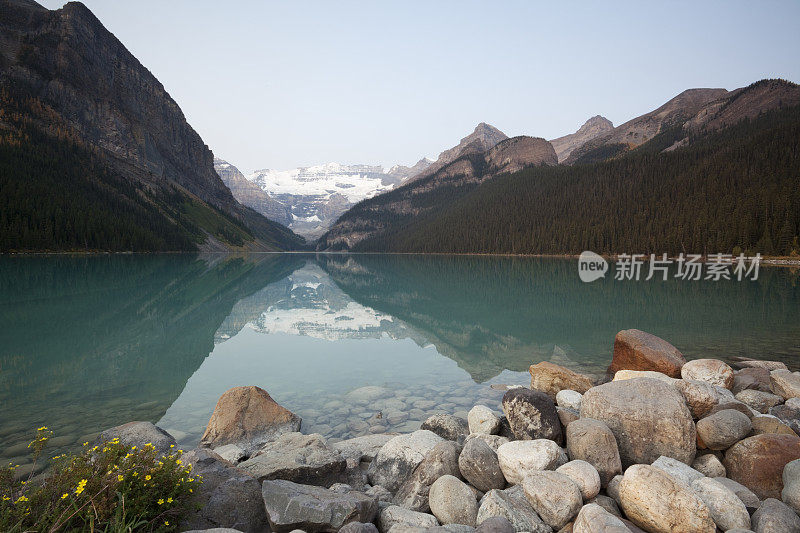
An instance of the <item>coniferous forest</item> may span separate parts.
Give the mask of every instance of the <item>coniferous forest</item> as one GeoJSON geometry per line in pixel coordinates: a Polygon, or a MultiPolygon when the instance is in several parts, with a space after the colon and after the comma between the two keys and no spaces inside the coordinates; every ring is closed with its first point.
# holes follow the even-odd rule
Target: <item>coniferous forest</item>
{"type": "MultiPolygon", "coordinates": [[[[603,253],[760,253],[768,255],[800,254],[800,107],[777,109],[727,129],[693,138],[688,146],[667,152],[662,151],[676,140],[676,130],[667,130],[641,146],[611,160],[571,166],[535,167],[462,187],[444,187],[415,195],[416,205],[438,206],[415,218],[371,209],[375,199],[366,200],[341,218],[375,213],[384,231],[355,245],[354,251],[540,254],[572,254],[587,250],[603,253]]],[[[402,188],[386,194],[402,194],[402,188]]]]}

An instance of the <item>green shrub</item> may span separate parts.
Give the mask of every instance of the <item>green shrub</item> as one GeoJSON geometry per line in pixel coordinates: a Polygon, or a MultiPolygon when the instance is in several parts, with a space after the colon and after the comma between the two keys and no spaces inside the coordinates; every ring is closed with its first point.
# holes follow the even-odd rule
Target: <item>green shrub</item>
{"type": "MultiPolygon", "coordinates": [[[[0,470],[0,531],[9,532],[104,531],[128,532],[139,531],[169,532],[177,530],[178,522],[192,505],[192,494],[202,481],[200,476],[193,475],[191,465],[184,465],[181,459],[182,449],[162,455],[150,442],[143,448],[125,446],[116,439],[92,448],[85,442],[83,453],[73,455],[63,455],[52,458],[50,467],[45,475],[31,479],[32,472],[25,481],[15,475],[15,465],[0,470]]],[[[45,427],[37,429],[36,438],[28,445],[35,465],[52,433],[45,427]]]]}

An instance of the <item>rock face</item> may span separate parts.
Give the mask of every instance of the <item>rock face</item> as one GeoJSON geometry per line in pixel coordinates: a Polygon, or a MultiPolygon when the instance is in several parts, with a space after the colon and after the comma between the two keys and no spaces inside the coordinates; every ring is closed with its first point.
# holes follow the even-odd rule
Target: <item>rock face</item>
{"type": "Polygon", "coordinates": [[[414,470],[412,474],[398,489],[393,501],[402,507],[416,511],[425,512],[430,512],[429,497],[430,486],[439,478],[447,475],[459,477],[461,475],[459,469],[459,454],[461,450],[459,445],[451,441],[443,441],[435,445],[433,449],[426,454],[424,459],[414,470]]]}
{"type": "Polygon", "coordinates": [[[120,443],[128,447],[137,446],[141,448],[150,443],[159,451],[165,453],[169,451],[171,445],[175,445],[176,441],[170,434],[159,428],[150,422],[131,422],[102,431],[98,439],[101,442],[109,441],[115,438],[119,439],[120,443]]]}
{"type": "Polygon", "coordinates": [[[272,198],[256,184],[248,180],[236,167],[224,160],[214,158],[214,167],[217,173],[225,184],[229,188],[235,199],[244,205],[253,209],[267,218],[287,227],[293,222],[289,207],[272,198]]]}
{"type": "Polygon", "coordinates": [[[559,163],[564,162],[576,148],[578,148],[587,142],[603,134],[613,130],[613,123],[604,117],[597,115],[589,119],[574,133],[557,138],[550,141],[557,155],[559,163]]]}
{"type": "Polygon", "coordinates": [[[431,487],[429,497],[431,512],[439,521],[442,525],[451,524],[460,524],[475,527],[478,508],[474,492],[463,482],[452,475],[445,475],[436,480],[431,487]]]}
{"type": "Polygon", "coordinates": [[[557,156],[551,144],[544,139],[526,136],[519,136],[501,141],[491,148],[486,155],[486,161],[491,173],[495,174],[512,173],[533,165],[556,165],[558,161],[557,156]]]}
{"type": "Polygon", "coordinates": [[[211,447],[232,444],[239,445],[249,456],[265,443],[285,433],[300,431],[301,418],[281,406],[271,398],[265,390],[254,386],[245,386],[231,388],[220,397],[201,440],[201,445],[211,447]]]}
{"type": "Polygon", "coordinates": [[[496,452],[484,441],[480,439],[471,439],[466,442],[462,451],[458,458],[458,464],[461,474],[469,483],[482,492],[487,492],[493,489],[504,489],[506,481],[500,466],[496,452]]]}
{"type": "Polygon", "coordinates": [[[478,124],[472,133],[461,140],[458,145],[442,152],[434,163],[430,165],[421,172],[410,179],[415,181],[432,175],[458,159],[466,155],[483,153],[488,151],[500,142],[509,138],[497,128],[483,122],[478,124]]]}
{"type": "Polygon", "coordinates": [[[440,442],[445,440],[428,430],[419,430],[409,434],[395,437],[382,447],[375,459],[370,465],[368,475],[372,485],[380,485],[395,493],[430,451],[440,442]]]}
{"type": "Polygon", "coordinates": [[[616,336],[612,361],[609,370],[613,373],[623,369],[636,370],[647,370],[660,372],[674,378],[681,377],[681,368],[686,362],[682,354],[676,348],[666,341],[649,333],[634,329],[620,331],[616,336]]]}
{"type": "Polygon", "coordinates": [[[746,438],[733,446],[726,452],[724,462],[729,477],[753,491],[760,498],[779,498],[783,487],[783,470],[787,463],[800,458],[800,437],[787,435],[771,434],[763,434],[746,438]]]}
{"type": "Polygon", "coordinates": [[[584,460],[593,466],[598,472],[603,487],[616,475],[622,473],[622,465],[616,439],[613,433],[604,422],[588,418],[582,418],[568,425],[566,430],[567,452],[570,458],[574,460],[584,460]]]}
{"type": "Polygon", "coordinates": [[[530,473],[524,480],[522,484],[526,496],[534,509],[546,524],[558,530],[563,527],[577,515],[582,505],[582,499],[580,489],[567,475],[552,471],[541,471],[530,473]]]}
{"type": "Polygon", "coordinates": [[[551,533],[551,528],[542,521],[527,499],[521,485],[516,485],[505,490],[494,490],[487,492],[480,502],[477,518],[479,524],[490,517],[504,517],[510,521],[515,531],[520,532],[545,533],[551,533]]]}
{"type": "Polygon", "coordinates": [[[518,439],[550,439],[562,443],[562,433],[560,421],[553,400],[545,394],[539,391],[523,388],[515,388],[506,392],[503,398],[503,409],[513,432],[518,439]]]}
{"type": "Polygon", "coordinates": [[[260,481],[280,479],[293,481],[297,483],[326,486],[345,481],[346,460],[339,452],[328,447],[324,439],[319,434],[305,435],[298,433],[290,433],[281,436],[276,441],[268,443],[249,459],[239,464],[239,468],[260,481]]]}
{"type": "Polygon", "coordinates": [[[752,429],[752,425],[749,418],[737,410],[725,409],[698,421],[696,426],[698,439],[705,447],[714,450],[725,450],[748,435],[752,429]]]}
{"type": "Polygon", "coordinates": [[[531,375],[531,389],[542,391],[554,399],[559,391],[566,389],[575,391],[582,394],[594,385],[592,380],[586,376],[577,373],[562,366],[546,361],[529,366],[529,372],[531,375]]]}
{"type": "Polygon", "coordinates": [[[275,481],[265,481],[262,486],[263,499],[272,531],[285,532],[300,529],[307,532],[336,531],[349,522],[372,522],[377,511],[377,500],[357,492],[336,492],[319,487],[304,485],[282,480],[275,481]]]}
{"type": "Polygon", "coordinates": [[[540,439],[529,441],[514,441],[501,445],[498,449],[497,454],[500,466],[504,476],[510,484],[519,484],[530,472],[545,470],[552,470],[567,462],[566,454],[554,441],[546,439],[540,439]]]}
{"type": "Polygon", "coordinates": [[[681,369],[681,377],[686,380],[695,380],[705,382],[715,386],[731,389],[734,382],[734,373],[730,366],[721,361],[713,359],[697,359],[685,363],[681,369]]]}
{"type": "Polygon", "coordinates": [[[581,418],[590,418],[602,421],[610,428],[616,438],[623,467],[638,463],[650,464],[661,455],[672,457],[689,464],[693,461],[696,451],[696,430],[691,414],[681,394],[672,386],[657,380],[644,378],[606,383],[591,389],[582,397],[581,418]]]}
{"type": "Polygon", "coordinates": [[[673,480],[671,476],[659,469],[650,465],[636,464],[627,469],[619,487],[621,505],[627,517],[635,524],[645,530],[656,533],[714,533],[717,529],[706,504],[689,488],[673,480]]]}

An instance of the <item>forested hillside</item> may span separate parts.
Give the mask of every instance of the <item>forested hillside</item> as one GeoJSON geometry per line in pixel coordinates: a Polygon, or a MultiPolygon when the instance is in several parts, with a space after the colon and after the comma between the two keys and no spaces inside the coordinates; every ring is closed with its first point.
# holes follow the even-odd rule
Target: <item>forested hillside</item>
{"type": "Polygon", "coordinates": [[[584,250],[609,253],[723,253],[740,252],[786,255],[800,251],[800,107],[783,107],[715,133],[694,135],[686,147],[663,153],[683,133],[668,129],[638,148],[612,160],[575,166],[535,167],[473,185],[436,191],[437,197],[424,200],[441,207],[418,217],[399,218],[388,212],[379,221],[384,231],[357,244],[353,251],[545,254],[579,253],[584,250]]]}

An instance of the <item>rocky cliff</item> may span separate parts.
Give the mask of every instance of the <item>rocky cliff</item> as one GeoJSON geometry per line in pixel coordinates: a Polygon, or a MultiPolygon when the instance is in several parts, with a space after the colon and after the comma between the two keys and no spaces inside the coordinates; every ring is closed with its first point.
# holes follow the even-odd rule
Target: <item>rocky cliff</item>
{"type": "Polygon", "coordinates": [[[215,158],[214,163],[215,170],[222,180],[228,187],[236,200],[242,204],[253,209],[267,218],[287,227],[293,222],[289,207],[272,198],[256,184],[250,181],[233,165],[221,159],[215,158]]]}
{"type": "Polygon", "coordinates": [[[613,123],[599,114],[587,120],[575,133],[570,134],[554,139],[550,141],[558,157],[559,162],[565,161],[573,151],[599,136],[613,130],[613,123]]]}
{"type": "MultiPolygon", "coordinates": [[[[288,235],[277,236],[281,231],[238,203],[214,170],[212,152],[186,120],[180,108],[163,86],[85,6],[78,2],[69,2],[62,9],[50,11],[29,0],[0,0],[0,83],[7,94],[26,105],[24,122],[50,135],[70,139],[90,149],[114,175],[163,199],[175,194],[206,205],[231,220],[217,220],[216,225],[237,224],[246,227],[244,239],[256,247],[268,246],[265,241],[278,242],[288,235]]],[[[209,236],[207,240],[225,241],[220,233],[200,223],[201,230],[209,236]]],[[[181,221],[166,214],[176,225],[181,221]]],[[[168,204],[177,198],[163,200],[168,204]]]]}
{"type": "Polygon", "coordinates": [[[501,141],[509,138],[505,134],[493,126],[492,126],[481,121],[476,127],[472,133],[462,139],[459,144],[451,148],[440,153],[436,161],[429,165],[422,171],[410,176],[409,180],[415,180],[424,178],[433,175],[446,166],[458,159],[471,154],[480,154],[487,151],[501,141]]]}

